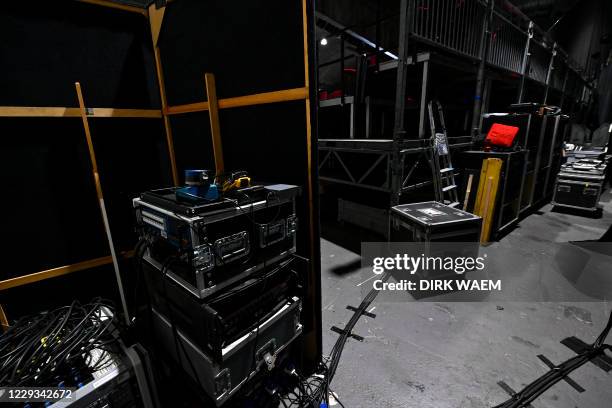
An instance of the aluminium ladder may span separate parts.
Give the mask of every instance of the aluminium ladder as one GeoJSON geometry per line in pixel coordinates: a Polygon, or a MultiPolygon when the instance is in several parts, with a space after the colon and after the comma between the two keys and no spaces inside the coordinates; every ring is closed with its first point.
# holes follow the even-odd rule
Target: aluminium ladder
{"type": "Polygon", "coordinates": [[[460,204],[454,174],[454,169],[452,165],[442,107],[439,101],[430,101],[428,104],[428,111],[431,131],[433,179],[436,201],[448,205],[452,207],[456,207],[460,204]],[[434,102],[436,106],[437,122],[434,113],[434,102]]]}

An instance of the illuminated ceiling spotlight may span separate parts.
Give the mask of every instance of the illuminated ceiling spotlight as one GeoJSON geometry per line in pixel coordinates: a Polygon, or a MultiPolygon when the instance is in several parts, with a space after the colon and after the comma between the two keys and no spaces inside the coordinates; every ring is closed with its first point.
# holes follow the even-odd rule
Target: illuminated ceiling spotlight
{"type": "Polygon", "coordinates": [[[328,42],[326,38],[322,38],[320,42],[321,45],[323,46],[327,45],[328,42]]]}

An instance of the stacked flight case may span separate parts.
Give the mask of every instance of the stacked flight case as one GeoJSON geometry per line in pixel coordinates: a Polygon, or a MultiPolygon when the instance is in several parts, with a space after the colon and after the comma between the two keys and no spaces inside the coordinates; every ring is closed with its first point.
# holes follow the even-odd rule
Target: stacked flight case
{"type": "Polygon", "coordinates": [[[391,208],[390,229],[391,242],[480,242],[480,237],[482,222],[482,218],[475,215],[448,205],[433,201],[398,205],[391,208]]]}
{"type": "Polygon", "coordinates": [[[146,248],[141,263],[151,309],[150,318],[156,341],[168,354],[205,392],[219,407],[257,374],[272,369],[286,357],[288,348],[301,334],[302,279],[307,267],[307,261],[295,255],[297,223],[295,201],[300,188],[288,185],[255,186],[240,190],[230,198],[225,198],[212,202],[184,202],[178,199],[173,188],[147,192],[133,200],[141,241],[146,248]]]}
{"type": "Polygon", "coordinates": [[[552,203],[555,206],[595,212],[599,209],[599,201],[603,188],[606,177],[606,165],[604,161],[595,159],[581,159],[573,162],[564,164],[557,176],[552,203]]]}
{"type": "Polygon", "coordinates": [[[564,153],[566,157],[567,162],[570,163],[582,160],[583,159],[587,159],[604,160],[606,155],[608,151],[608,147],[585,147],[578,145],[579,146],[574,146],[570,149],[566,149],[564,153]]]}
{"type": "MultiPolygon", "coordinates": [[[[481,217],[439,202],[431,201],[427,202],[415,203],[398,205],[391,208],[389,225],[391,242],[402,243],[413,243],[406,246],[408,252],[413,251],[412,256],[440,257],[442,259],[449,257],[455,258],[478,257],[482,222],[481,217]]],[[[423,270],[415,272],[420,278],[439,277],[449,277],[449,272],[443,269],[433,270],[423,270]]],[[[453,271],[450,276],[457,276],[453,271]]]]}

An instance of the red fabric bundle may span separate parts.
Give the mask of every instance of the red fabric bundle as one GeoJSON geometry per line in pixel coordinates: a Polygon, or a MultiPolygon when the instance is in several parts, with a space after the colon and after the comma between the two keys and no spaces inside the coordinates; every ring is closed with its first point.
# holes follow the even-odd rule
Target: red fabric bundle
{"type": "Polygon", "coordinates": [[[519,130],[518,127],[506,125],[498,123],[494,123],[491,127],[487,135],[484,143],[491,146],[495,146],[509,148],[513,146],[515,138],[519,130]]]}

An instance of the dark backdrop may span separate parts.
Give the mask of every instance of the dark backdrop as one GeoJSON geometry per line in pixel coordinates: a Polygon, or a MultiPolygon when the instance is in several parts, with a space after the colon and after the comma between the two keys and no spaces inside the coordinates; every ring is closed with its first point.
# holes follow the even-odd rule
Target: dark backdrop
{"type": "MultiPolygon", "coordinates": [[[[259,2],[247,2],[236,0],[201,1],[195,0],[181,0],[168,6],[160,39],[160,48],[169,106],[206,100],[204,73],[209,72],[215,74],[217,97],[222,98],[300,87],[304,86],[304,63],[301,1],[276,0],[265,2],[265,7],[259,2]]],[[[247,170],[257,182],[277,182],[297,184],[305,188],[307,184],[306,116],[304,101],[282,103],[220,110],[220,123],[226,170],[247,170]]],[[[172,116],[171,121],[178,166],[181,177],[183,168],[214,168],[208,112],[172,116]]],[[[300,252],[307,257],[305,191],[298,210],[303,230],[298,243],[300,252]]]]}
{"type": "MultiPolygon", "coordinates": [[[[87,107],[142,108],[160,108],[154,68],[151,41],[147,20],[142,15],[69,1],[50,2],[10,2],[2,6],[0,18],[0,106],[78,106],[74,82],[81,81],[87,107]]],[[[109,251],[100,216],[81,118],[0,118],[0,175],[2,179],[3,235],[3,265],[0,271],[0,280],[107,255],[109,251]]],[[[158,119],[89,118],[112,230],[118,250],[130,250],[135,243],[130,199],[136,193],[149,188],[169,185],[171,181],[162,122],[158,119]]],[[[76,297],[86,300],[97,295],[117,299],[115,279],[110,265],[10,290],[0,292],[0,304],[4,304],[11,319],[23,313],[65,303],[76,297]]],[[[122,268],[128,282],[132,275],[128,263],[122,268]]]]}

